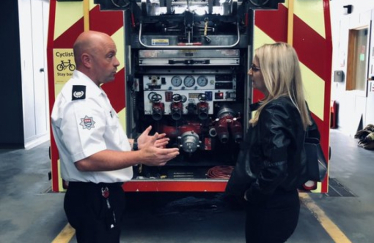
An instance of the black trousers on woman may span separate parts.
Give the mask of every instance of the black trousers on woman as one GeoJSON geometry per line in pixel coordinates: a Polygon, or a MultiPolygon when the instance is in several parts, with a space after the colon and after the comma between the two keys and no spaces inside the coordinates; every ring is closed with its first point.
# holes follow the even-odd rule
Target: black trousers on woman
{"type": "Polygon", "coordinates": [[[70,182],[64,200],[64,208],[69,223],[76,231],[77,243],[120,243],[120,223],[123,217],[125,206],[125,194],[121,186],[123,183],[101,183],[97,184],[93,183],[75,182],[70,182]]]}
{"type": "Polygon", "coordinates": [[[246,204],[246,243],[284,243],[292,235],[297,225],[300,211],[300,202],[297,190],[285,191],[281,189],[277,189],[274,194],[268,197],[265,201],[260,204],[256,205],[249,203],[246,204]]]}

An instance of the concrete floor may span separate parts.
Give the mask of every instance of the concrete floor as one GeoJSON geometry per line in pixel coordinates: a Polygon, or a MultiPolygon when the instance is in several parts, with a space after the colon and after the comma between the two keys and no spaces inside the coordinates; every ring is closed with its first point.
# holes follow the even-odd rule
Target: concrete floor
{"type": "MultiPolygon", "coordinates": [[[[123,230],[120,242],[143,243],[197,243],[244,242],[244,214],[241,208],[228,203],[220,193],[212,194],[190,193],[186,194],[172,193],[130,194],[128,196],[126,219],[122,226],[123,230]]],[[[67,223],[62,207],[64,193],[49,193],[50,183],[47,175],[49,171],[48,142],[30,150],[8,150],[0,149],[0,242],[26,242],[37,243],[52,242],[67,223]]],[[[302,205],[299,224],[289,243],[327,243],[338,242],[370,243],[374,242],[374,192],[371,188],[374,181],[374,151],[365,150],[357,146],[357,140],[344,134],[337,130],[331,130],[331,139],[332,155],[330,163],[330,178],[340,183],[349,192],[353,192],[352,196],[335,196],[320,194],[308,194],[315,205],[322,209],[326,215],[342,232],[349,240],[344,240],[336,235],[330,236],[306,205],[302,205]]],[[[76,242],[74,237],[69,243],[76,242]]]]}

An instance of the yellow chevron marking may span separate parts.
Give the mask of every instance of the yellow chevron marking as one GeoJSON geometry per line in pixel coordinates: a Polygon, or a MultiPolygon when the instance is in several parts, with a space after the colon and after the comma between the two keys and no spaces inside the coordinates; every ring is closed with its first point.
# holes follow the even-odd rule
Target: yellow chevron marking
{"type": "Polygon", "coordinates": [[[325,27],[323,7],[323,0],[294,0],[294,14],[296,15],[306,23],[324,38],[325,38],[325,27]]]}
{"type": "Polygon", "coordinates": [[[121,124],[123,128],[125,133],[127,132],[126,129],[126,108],[123,109],[119,112],[118,113],[119,119],[121,124]]]}
{"type": "Polygon", "coordinates": [[[54,40],[58,38],[61,35],[83,16],[83,6],[82,2],[63,2],[57,1],[56,4],[55,29],[54,36],[54,40]]]}
{"type": "Polygon", "coordinates": [[[310,197],[307,193],[300,193],[299,196],[302,202],[312,213],[320,223],[322,227],[323,227],[333,240],[334,242],[341,243],[352,243],[347,237],[331,219],[327,217],[327,216],[323,210],[315,204],[315,203],[310,197]]]}
{"type": "Polygon", "coordinates": [[[94,3],[94,0],[89,0],[89,9],[91,10],[95,7],[96,7],[97,4],[94,3]]]}
{"type": "Polygon", "coordinates": [[[255,25],[254,32],[254,40],[253,44],[254,46],[254,50],[265,44],[272,43],[276,42],[266,34],[256,26],[255,25]]]}
{"type": "MultiPolygon", "coordinates": [[[[307,67],[304,64],[300,63],[305,92],[306,99],[308,103],[310,109],[316,116],[322,120],[324,120],[324,111],[325,87],[324,89],[325,82],[318,76],[307,67]]],[[[254,32],[254,49],[258,48],[264,44],[276,42],[256,26],[254,32]]]]}
{"type": "Polygon", "coordinates": [[[313,72],[306,66],[300,62],[300,64],[302,75],[305,92],[305,97],[308,103],[310,110],[319,118],[323,121],[324,120],[325,90],[325,81],[318,76],[313,72]]]}
{"type": "Polygon", "coordinates": [[[64,189],[63,185],[63,181],[61,175],[61,163],[60,159],[57,160],[57,164],[58,170],[57,168],[58,182],[58,190],[59,192],[63,192],[67,190],[65,189],[64,189]]]}

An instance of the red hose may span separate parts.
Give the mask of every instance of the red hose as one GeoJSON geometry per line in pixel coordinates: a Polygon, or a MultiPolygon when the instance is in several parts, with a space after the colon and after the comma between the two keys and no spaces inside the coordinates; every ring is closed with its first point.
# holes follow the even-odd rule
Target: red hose
{"type": "Polygon", "coordinates": [[[229,179],[234,168],[233,166],[221,165],[223,166],[217,166],[213,167],[208,170],[207,175],[209,178],[218,179],[229,179]]]}

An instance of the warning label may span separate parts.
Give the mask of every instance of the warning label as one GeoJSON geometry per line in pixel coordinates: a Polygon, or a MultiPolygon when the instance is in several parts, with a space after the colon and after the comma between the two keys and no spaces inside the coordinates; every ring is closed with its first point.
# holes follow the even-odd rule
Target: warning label
{"type": "Polygon", "coordinates": [[[169,44],[169,39],[152,39],[152,45],[155,46],[168,46],[169,44]]]}

